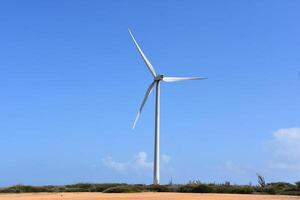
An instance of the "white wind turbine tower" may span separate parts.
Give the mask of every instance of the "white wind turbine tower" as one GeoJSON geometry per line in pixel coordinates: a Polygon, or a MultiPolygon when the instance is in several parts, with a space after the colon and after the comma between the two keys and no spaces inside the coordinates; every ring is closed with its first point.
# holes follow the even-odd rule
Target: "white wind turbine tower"
{"type": "Polygon", "coordinates": [[[153,183],[155,184],[159,184],[160,182],[160,163],[159,165],[160,157],[159,159],[160,153],[159,143],[160,141],[160,83],[161,81],[168,82],[173,82],[189,80],[202,80],[207,78],[199,77],[169,77],[159,74],[157,74],[154,68],[147,58],[138,44],[130,30],[128,29],[129,32],[135,45],[146,65],[152,75],[154,80],[153,81],[148,88],[145,95],[141,105],[139,109],[135,120],[133,125],[133,129],[134,129],[141,113],[144,106],[153,89],[154,85],[156,85],[156,91],[155,112],[155,132],[154,153],[154,178],[153,183]]]}

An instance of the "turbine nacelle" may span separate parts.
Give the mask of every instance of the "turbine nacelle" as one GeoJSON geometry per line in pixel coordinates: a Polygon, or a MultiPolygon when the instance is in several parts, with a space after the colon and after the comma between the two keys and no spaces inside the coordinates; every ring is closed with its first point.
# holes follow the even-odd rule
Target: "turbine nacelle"
{"type": "Polygon", "coordinates": [[[165,75],[158,75],[155,77],[154,78],[155,81],[159,81],[163,80],[164,76],[165,75]]]}

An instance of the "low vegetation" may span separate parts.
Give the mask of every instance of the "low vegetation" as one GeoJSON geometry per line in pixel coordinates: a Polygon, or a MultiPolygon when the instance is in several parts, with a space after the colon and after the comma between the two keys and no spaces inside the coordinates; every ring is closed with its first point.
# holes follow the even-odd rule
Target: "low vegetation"
{"type": "Polygon", "coordinates": [[[132,185],[123,185],[119,186],[111,187],[103,191],[103,193],[130,193],[143,192],[144,190],[144,186],[132,185]]]}
{"type": "Polygon", "coordinates": [[[293,184],[284,182],[266,183],[261,175],[258,175],[258,185],[233,185],[228,182],[221,184],[212,183],[208,184],[197,181],[193,181],[186,184],[180,184],[154,185],[132,184],[114,183],[98,184],[86,183],[82,183],[60,186],[54,186],[50,185],[46,186],[39,186],[17,185],[9,187],[0,188],[0,193],[26,193],[49,192],[92,192],[115,193],[123,193],[146,192],[170,192],[193,193],[216,193],[239,194],[254,194],[291,195],[295,195],[300,196],[300,181],[293,184]]]}

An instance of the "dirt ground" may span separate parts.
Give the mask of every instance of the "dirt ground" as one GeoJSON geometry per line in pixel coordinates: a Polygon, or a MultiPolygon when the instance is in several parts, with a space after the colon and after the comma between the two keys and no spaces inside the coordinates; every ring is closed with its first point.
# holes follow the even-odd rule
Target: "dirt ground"
{"type": "Polygon", "coordinates": [[[249,195],[227,194],[212,194],[178,193],[142,193],[120,194],[114,194],[92,193],[30,193],[26,194],[0,194],[0,200],[118,200],[178,200],[300,200],[300,197],[288,196],[283,196],[261,195],[249,195]]]}

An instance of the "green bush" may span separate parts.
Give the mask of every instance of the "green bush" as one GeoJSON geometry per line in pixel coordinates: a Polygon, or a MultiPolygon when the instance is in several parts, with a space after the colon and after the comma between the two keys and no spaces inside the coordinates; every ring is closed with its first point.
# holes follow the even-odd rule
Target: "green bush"
{"type": "Polygon", "coordinates": [[[300,196],[300,181],[293,184],[283,182],[267,183],[264,187],[247,185],[233,185],[228,182],[224,184],[205,184],[199,181],[194,181],[184,185],[168,184],[170,185],[150,185],[136,184],[130,185],[122,183],[109,183],[101,184],[81,183],[73,184],[62,186],[54,186],[50,185],[46,186],[40,186],[18,185],[13,186],[4,188],[0,188],[0,193],[26,193],[33,192],[31,193],[40,192],[94,192],[117,193],[122,193],[141,192],[145,191],[158,192],[173,192],[196,193],[223,193],[250,194],[255,193],[264,194],[262,193],[269,194],[296,195],[300,196]]]}
{"type": "Polygon", "coordinates": [[[178,192],[191,193],[209,193],[213,191],[213,188],[210,186],[206,184],[190,184],[186,185],[183,185],[179,187],[178,192]]]}
{"type": "Polygon", "coordinates": [[[232,186],[231,193],[240,194],[250,194],[254,193],[254,188],[250,186],[232,186]]]}
{"type": "Polygon", "coordinates": [[[85,183],[75,183],[77,184],[67,185],[64,187],[69,188],[78,188],[88,190],[93,186],[93,184],[85,183]]]}
{"type": "Polygon", "coordinates": [[[0,193],[21,193],[19,191],[8,188],[1,188],[0,191],[0,193]]]}
{"type": "Polygon", "coordinates": [[[66,191],[66,187],[64,186],[44,186],[47,187],[47,191],[50,192],[65,192],[66,191]]]}
{"type": "Polygon", "coordinates": [[[265,193],[274,195],[272,194],[276,194],[276,192],[275,188],[268,186],[264,188],[263,191],[265,193]]]}
{"type": "Polygon", "coordinates": [[[292,184],[284,182],[275,182],[273,183],[269,183],[268,182],[267,187],[271,187],[275,189],[277,191],[281,190],[285,190],[288,189],[286,190],[292,189],[292,190],[296,189],[296,186],[292,184]]]}
{"type": "Polygon", "coordinates": [[[46,186],[37,186],[17,185],[5,188],[0,188],[0,193],[26,193],[33,192],[31,193],[42,192],[101,192],[109,188],[117,186],[125,185],[127,184],[118,184],[114,183],[102,184],[98,184],[80,183],[76,183],[78,184],[74,184],[62,186],[50,186],[52,185],[46,186]]]}
{"type": "Polygon", "coordinates": [[[102,192],[107,189],[110,188],[118,186],[124,186],[128,184],[112,183],[102,184],[98,184],[80,183],[76,183],[78,184],[66,185],[66,192],[72,191],[73,192],[102,192]]]}
{"type": "Polygon", "coordinates": [[[286,194],[291,193],[295,191],[297,191],[297,186],[289,183],[283,182],[275,182],[273,183],[268,183],[264,189],[263,188],[262,192],[270,194],[286,194]]]}
{"type": "Polygon", "coordinates": [[[40,186],[36,186],[20,185],[16,185],[14,186],[10,186],[12,187],[2,189],[1,193],[2,192],[5,191],[9,193],[27,193],[36,192],[34,193],[41,192],[47,192],[47,189],[44,187],[40,186]]]}
{"type": "Polygon", "coordinates": [[[103,193],[132,193],[143,192],[143,187],[137,186],[124,185],[122,186],[117,186],[109,188],[103,191],[103,193]]]}
{"type": "Polygon", "coordinates": [[[300,191],[284,191],[282,192],[278,193],[281,195],[289,195],[300,196],[300,191]]]}
{"type": "Polygon", "coordinates": [[[168,185],[149,185],[147,188],[148,191],[155,192],[171,192],[172,190],[172,188],[168,185]]]}
{"type": "Polygon", "coordinates": [[[231,193],[232,191],[232,187],[229,185],[225,185],[221,184],[223,185],[212,185],[213,191],[215,193],[231,193]]]}
{"type": "Polygon", "coordinates": [[[64,192],[89,192],[89,190],[88,189],[78,188],[66,188],[64,192]]]}

